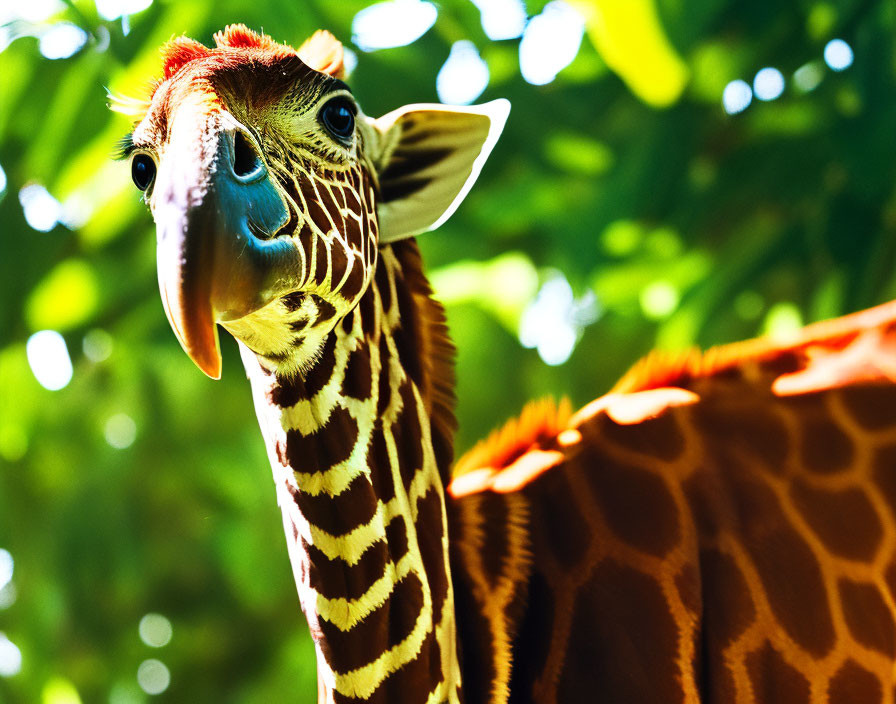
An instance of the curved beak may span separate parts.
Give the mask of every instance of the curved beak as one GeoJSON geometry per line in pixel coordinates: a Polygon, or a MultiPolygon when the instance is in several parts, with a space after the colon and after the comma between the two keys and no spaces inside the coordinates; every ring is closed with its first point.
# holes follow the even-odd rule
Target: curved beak
{"type": "Polygon", "coordinates": [[[152,197],[153,212],[157,227],[157,267],[161,296],[167,317],[183,349],[203,372],[213,379],[221,378],[221,355],[216,323],[238,319],[264,306],[295,280],[301,270],[298,250],[291,238],[274,236],[289,221],[289,212],[249,137],[238,127],[231,127],[201,136],[171,141],[160,164],[152,197]]]}

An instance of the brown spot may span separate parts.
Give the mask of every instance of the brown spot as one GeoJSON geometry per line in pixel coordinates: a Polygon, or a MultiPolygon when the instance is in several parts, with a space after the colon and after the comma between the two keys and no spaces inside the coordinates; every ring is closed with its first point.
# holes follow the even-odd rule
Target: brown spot
{"type": "Polygon", "coordinates": [[[371,392],[372,374],[370,352],[367,346],[363,345],[349,354],[341,391],[342,395],[361,400],[369,398],[371,392]]]}
{"type": "Polygon", "coordinates": [[[890,384],[869,384],[846,387],[841,391],[843,403],[858,424],[869,430],[880,430],[896,426],[896,385],[890,384]]]}
{"type": "Polygon", "coordinates": [[[770,605],[780,623],[795,641],[814,656],[822,657],[833,647],[835,637],[828,605],[828,597],[817,558],[783,514],[776,497],[766,486],[750,481],[737,482],[733,495],[737,503],[742,539],[760,576],[770,605]]]}
{"type": "MultiPolygon", "coordinates": [[[[339,292],[342,297],[348,301],[353,301],[359,294],[365,282],[365,273],[360,265],[360,260],[356,260],[356,262],[342,286],[339,292]]],[[[334,283],[339,284],[338,280],[334,283]]]]}
{"type": "Polygon", "coordinates": [[[343,492],[335,496],[331,496],[325,492],[317,495],[311,495],[289,486],[290,494],[304,517],[313,526],[333,536],[343,536],[359,526],[369,523],[377,510],[377,498],[367,475],[361,474],[352,480],[343,492]]]}
{"type": "Polygon", "coordinates": [[[745,579],[735,560],[729,555],[718,550],[710,549],[700,553],[700,579],[702,583],[704,633],[707,653],[713,658],[721,656],[724,649],[747,629],[755,619],[755,608],[745,579]]]}
{"type": "MultiPolygon", "coordinates": [[[[300,180],[300,190],[305,203],[306,211],[306,217],[311,221],[322,231],[326,233],[332,228],[326,212],[319,201],[319,197],[311,181],[303,177],[300,180]]],[[[318,260],[323,253],[325,260],[325,243],[321,241],[318,247],[318,260]]],[[[315,279],[319,282],[323,279],[315,279]]]]}
{"type": "Polygon", "coordinates": [[[533,492],[537,491],[537,500],[532,501],[532,518],[533,530],[540,531],[543,537],[542,545],[559,563],[561,567],[571,570],[579,564],[591,543],[591,530],[576,502],[570,500],[573,491],[568,479],[568,472],[562,471],[548,472],[541,478],[533,492]]]}
{"type": "Polygon", "coordinates": [[[374,287],[369,287],[361,299],[358,306],[361,316],[361,325],[363,334],[368,340],[373,338],[378,322],[378,317],[376,313],[376,301],[374,287]]]}
{"type": "Polygon", "coordinates": [[[400,643],[411,633],[423,606],[423,587],[417,575],[412,572],[396,583],[387,599],[348,631],[344,631],[322,618],[318,622],[324,639],[319,644],[327,662],[337,673],[345,673],[368,664],[391,647],[400,643]]]}
{"type": "Polygon", "coordinates": [[[400,474],[404,483],[405,488],[409,489],[412,481],[423,464],[422,432],[419,417],[418,409],[412,386],[406,382],[401,385],[399,391],[402,401],[402,408],[391,427],[395,443],[400,474]]]}
{"type": "Polygon", "coordinates": [[[347,187],[343,185],[332,185],[331,188],[337,204],[340,210],[347,208],[346,193],[347,187]]]}
{"type": "Polygon", "coordinates": [[[361,203],[358,197],[357,190],[359,183],[354,187],[347,187],[343,189],[347,208],[360,216],[364,213],[361,203]]]}
{"type": "Polygon", "coordinates": [[[287,431],[285,455],[289,466],[296,472],[309,473],[328,470],[335,465],[348,459],[358,438],[358,430],[357,423],[347,410],[341,407],[335,407],[326,423],[310,435],[305,436],[298,430],[287,431]]]}
{"type": "Polygon", "coordinates": [[[796,479],[791,486],[791,494],[796,507],[825,546],[835,554],[851,559],[870,562],[883,538],[883,529],[877,514],[864,492],[856,488],[839,491],[829,491],[813,488],[796,479]]]}
{"type": "Polygon", "coordinates": [[[878,651],[892,659],[896,653],[896,633],[893,615],[876,587],[871,584],[861,583],[842,578],[838,583],[844,615],[850,631],[855,639],[867,647],[878,651]]]}
{"type": "Polygon", "coordinates": [[[848,660],[837,672],[831,680],[829,685],[828,700],[829,704],[873,704],[882,700],[881,684],[877,677],[863,668],[853,660],[848,660]]]}
{"type": "Polygon", "coordinates": [[[332,304],[320,297],[311,294],[318,310],[318,314],[315,323],[318,324],[328,321],[336,315],[336,309],[332,304]]]}
{"type": "Polygon", "coordinates": [[[448,586],[448,578],[445,562],[445,553],[443,545],[443,521],[442,498],[435,488],[431,489],[417,501],[417,514],[416,524],[417,538],[426,577],[427,577],[432,594],[433,604],[433,620],[438,623],[441,619],[443,605],[447,596],[448,586]]]}
{"type": "Polygon", "coordinates": [[[785,427],[774,417],[769,409],[758,413],[754,405],[739,407],[737,401],[727,398],[717,402],[713,399],[694,406],[694,417],[699,425],[698,431],[710,446],[712,454],[727,463],[728,458],[745,455],[754,458],[772,472],[779,472],[787,457],[788,439],[785,427]]]}
{"type": "Polygon", "coordinates": [[[608,525],[621,540],[643,551],[660,557],[676,545],[679,539],[679,529],[676,506],[664,482],[656,476],[637,467],[620,463],[602,453],[599,447],[591,445],[586,449],[575,460],[571,460],[571,471],[577,471],[586,477],[594,498],[598,504],[608,525]]]}
{"type": "Polygon", "coordinates": [[[331,332],[326,336],[318,357],[315,363],[304,375],[304,381],[306,397],[310,399],[323,389],[332,377],[335,366],[336,333],[331,332]]]}
{"type": "Polygon", "coordinates": [[[318,284],[325,282],[330,269],[330,262],[327,253],[333,249],[323,238],[318,236],[318,242],[316,250],[316,254],[314,263],[315,267],[313,274],[313,281],[318,284]]]}
{"type": "Polygon", "coordinates": [[[395,496],[395,488],[388,455],[387,447],[383,433],[381,417],[376,419],[372,433],[371,442],[368,448],[367,465],[370,469],[371,482],[377,495],[385,504],[395,496]]]}
{"type": "Polygon", "coordinates": [[[810,684],[804,675],[785,661],[781,655],[767,641],[760,649],[749,654],[746,659],[747,669],[756,702],[778,702],[789,704],[798,704],[810,701],[810,684]]]}
{"type": "Polygon", "coordinates": [[[342,329],[346,336],[351,335],[354,327],[355,315],[359,308],[356,307],[343,316],[341,323],[342,329]]]}
{"type": "Polygon", "coordinates": [[[421,363],[422,350],[420,349],[418,311],[411,295],[406,286],[397,284],[396,290],[399,312],[399,325],[393,332],[394,341],[399,359],[406,373],[419,387],[423,384],[423,373],[421,363]]]}
{"type": "Polygon", "coordinates": [[[673,413],[667,412],[655,418],[648,419],[636,424],[624,425],[618,424],[605,416],[601,416],[601,431],[608,442],[621,445],[627,449],[666,461],[675,460],[684,449],[683,439],[673,413]]]}
{"type": "Polygon", "coordinates": [[[393,518],[386,527],[386,538],[389,548],[390,556],[393,562],[397,563],[407,552],[409,547],[405,522],[404,518],[398,516],[393,518]]]}
{"type": "Polygon", "coordinates": [[[282,377],[278,375],[275,380],[274,384],[268,393],[268,397],[271,403],[282,408],[288,408],[293,406],[299,401],[307,398],[304,381],[298,377],[292,378],[282,377]]]}
{"type": "Polygon", "coordinates": [[[357,599],[364,595],[375,582],[384,574],[389,557],[389,550],[384,540],[375,541],[352,566],[339,557],[330,560],[318,547],[303,542],[309,558],[309,581],[312,588],[324,597],[330,599],[338,598],[357,599]]]}
{"type": "Polygon", "coordinates": [[[288,312],[297,312],[303,305],[307,295],[305,292],[293,292],[282,297],[281,300],[288,312]]]}
{"type": "MultiPolygon", "coordinates": [[[[361,253],[364,245],[364,232],[363,221],[359,221],[349,217],[345,222],[344,229],[345,238],[352,250],[361,253]]],[[[362,260],[358,259],[359,264],[362,260]]]]}
{"type": "Polygon", "coordinates": [[[380,296],[383,313],[388,313],[391,307],[392,298],[389,273],[384,260],[381,260],[375,271],[374,280],[380,296]]]}
{"type": "MultiPolygon", "coordinates": [[[[544,670],[549,655],[555,611],[555,594],[540,571],[535,571],[529,580],[527,593],[520,596],[519,603],[527,605],[512,644],[514,662],[511,672],[509,704],[528,704],[533,701],[532,688],[544,670]]],[[[465,677],[468,669],[464,667],[465,677]]],[[[487,701],[483,698],[477,701],[487,701]]]]}
{"type": "Polygon", "coordinates": [[[808,418],[803,425],[801,440],[801,453],[803,462],[807,469],[819,473],[827,474],[848,468],[854,456],[854,448],[851,440],[836,423],[827,418],[808,418]]]}
{"type": "Polygon", "coordinates": [[[653,578],[608,559],[598,566],[577,596],[566,656],[558,681],[557,702],[589,702],[595,700],[595,692],[606,702],[660,702],[671,704],[683,701],[684,694],[680,684],[677,662],[678,638],[677,628],[658,582],[653,578]]]}

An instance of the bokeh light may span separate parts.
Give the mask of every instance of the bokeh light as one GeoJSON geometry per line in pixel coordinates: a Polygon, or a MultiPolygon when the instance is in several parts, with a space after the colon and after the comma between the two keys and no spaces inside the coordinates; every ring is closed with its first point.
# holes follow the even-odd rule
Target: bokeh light
{"type": "Polygon", "coordinates": [[[84,704],[75,685],[69,680],[63,677],[56,676],[49,679],[42,688],[41,699],[42,704],[84,704]]]}
{"type": "Polygon", "coordinates": [[[823,66],[817,61],[813,61],[803,65],[796,70],[793,75],[794,84],[798,90],[804,93],[812,92],[821,82],[824,76],[823,66]]]}
{"type": "Polygon", "coordinates": [[[480,10],[482,28],[488,38],[494,41],[513,39],[519,37],[523,34],[527,20],[527,12],[522,0],[471,0],[480,10]]]}
{"type": "Polygon", "coordinates": [[[43,185],[36,183],[29,183],[19,191],[19,200],[22,207],[26,221],[33,229],[43,232],[49,232],[57,223],[61,217],[62,211],[60,204],[47,190],[43,185]]]}
{"type": "Polygon", "coordinates": [[[110,357],[113,349],[113,339],[111,335],[105,331],[100,329],[94,329],[87,332],[82,341],[82,349],[85,355],[91,362],[98,363],[105,361],[110,357]]]}
{"type": "Polygon", "coordinates": [[[758,99],[765,101],[770,101],[776,99],[783,93],[785,86],[785,82],[783,74],[778,69],[771,67],[766,67],[757,72],[753,84],[753,92],[758,99]]]}
{"type": "Polygon", "coordinates": [[[452,45],[449,56],[437,75],[436,86],[439,99],[443,104],[468,105],[478,98],[488,85],[489,77],[489,70],[487,64],[480,56],[474,44],[466,40],[461,40],[452,45]]]}
{"type": "Polygon", "coordinates": [[[39,383],[48,390],[59,390],[68,385],[73,375],[73,367],[64,338],[57,332],[53,330],[42,330],[30,336],[26,344],[26,355],[32,372],[39,383]]]}
{"type": "Polygon", "coordinates": [[[141,640],[147,645],[151,647],[158,648],[163,647],[169,643],[173,634],[173,627],[169,619],[160,614],[154,613],[148,613],[141,620],[139,624],[138,630],[141,640]]]}
{"type": "Polygon", "coordinates": [[[112,447],[118,449],[125,449],[129,447],[134,443],[137,433],[137,427],[135,421],[128,415],[121,412],[110,417],[107,421],[104,427],[104,436],[108,444],[112,447]]]}
{"type": "Polygon", "coordinates": [[[533,85],[543,85],[551,82],[561,70],[570,64],[577,55],[584,33],[584,19],[578,11],[562,0],[554,0],[546,5],[540,14],[531,19],[525,29],[519,48],[520,71],[524,80],[533,85]]]}
{"type": "Polygon", "coordinates": [[[153,0],[96,0],[96,8],[101,17],[109,21],[140,12],[150,7],[153,0]]]}
{"type": "Polygon", "coordinates": [[[728,83],[723,92],[722,100],[724,109],[727,113],[732,115],[742,112],[749,106],[752,101],[753,94],[750,85],[742,80],[738,79],[728,83]]]}
{"type": "Polygon", "coordinates": [[[169,687],[171,678],[169,669],[160,661],[156,659],[148,659],[139,664],[137,675],[137,681],[143,691],[151,695],[155,695],[163,693],[169,687]]]}
{"type": "Polygon", "coordinates": [[[667,317],[677,308],[680,298],[679,290],[671,283],[667,281],[653,281],[642,290],[640,297],[640,304],[645,317],[652,320],[661,320],[667,317]]]}
{"type": "Polygon", "coordinates": [[[39,44],[40,53],[47,59],[62,59],[70,57],[83,47],[88,38],[87,32],[76,25],[66,22],[62,22],[53,25],[40,35],[39,44]]]}
{"type": "Polygon", "coordinates": [[[5,192],[7,185],[7,179],[6,174],[1,165],[0,167],[0,194],[3,194],[5,192]]]}
{"type": "Polygon", "coordinates": [[[848,43],[841,39],[833,39],[827,43],[824,49],[824,60],[831,69],[835,71],[843,71],[853,64],[854,56],[853,51],[848,43]]]}
{"type": "Polygon", "coordinates": [[[22,654],[20,650],[4,633],[0,632],[0,676],[5,677],[10,677],[14,676],[20,672],[22,665],[22,654]]]}
{"type": "Polygon", "coordinates": [[[555,272],[544,282],[534,300],[526,309],[520,319],[519,338],[522,345],[528,348],[535,348],[543,361],[552,366],[563,364],[571,356],[582,329],[596,320],[598,316],[598,308],[596,298],[591,290],[577,300],[571,286],[566,278],[559,272],[555,272]]]}
{"type": "Polygon", "coordinates": [[[65,9],[65,3],[61,0],[25,0],[20,2],[12,1],[0,3],[0,24],[4,24],[19,20],[35,24],[44,22],[65,9]]]}
{"type": "Polygon", "coordinates": [[[0,590],[0,610],[6,609],[12,606],[16,602],[18,595],[18,591],[14,582],[10,581],[0,590]]]}
{"type": "Polygon", "coordinates": [[[4,588],[13,578],[14,568],[14,561],[10,552],[6,549],[0,548],[0,589],[4,588]]]}
{"type": "Polygon", "coordinates": [[[371,51],[402,46],[412,43],[429,30],[436,21],[438,12],[434,4],[421,0],[389,0],[385,2],[380,2],[363,9],[356,14],[352,22],[352,40],[362,51],[371,51]]]}

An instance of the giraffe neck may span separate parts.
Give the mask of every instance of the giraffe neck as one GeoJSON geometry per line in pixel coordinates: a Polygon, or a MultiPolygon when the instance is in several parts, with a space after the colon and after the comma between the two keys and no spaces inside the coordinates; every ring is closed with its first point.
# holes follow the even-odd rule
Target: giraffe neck
{"type": "Polygon", "coordinates": [[[414,322],[421,316],[393,247],[381,249],[376,275],[357,307],[327,335],[318,361],[302,375],[288,379],[268,370],[265,360],[240,345],[270,459],[300,601],[316,645],[321,702],[458,701],[460,696],[452,588],[448,571],[446,521],[442,475],[449,462],[443,430],[430,416],[432,404],[425,396],[432,384],[422,377],[426,365],[424,345],[412,344],[414,322]]]}

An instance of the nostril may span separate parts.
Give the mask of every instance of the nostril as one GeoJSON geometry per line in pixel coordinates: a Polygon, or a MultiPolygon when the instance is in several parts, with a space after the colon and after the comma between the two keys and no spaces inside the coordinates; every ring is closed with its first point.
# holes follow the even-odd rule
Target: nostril
{"type": "Polygon", "coordinates": [[[236,130],[234,138],[234,156],[233,169],[236,176],[244,178],[256,172],[261,167],[261,160],[254,146],[248,139],[242,131],[236,130]]]}

